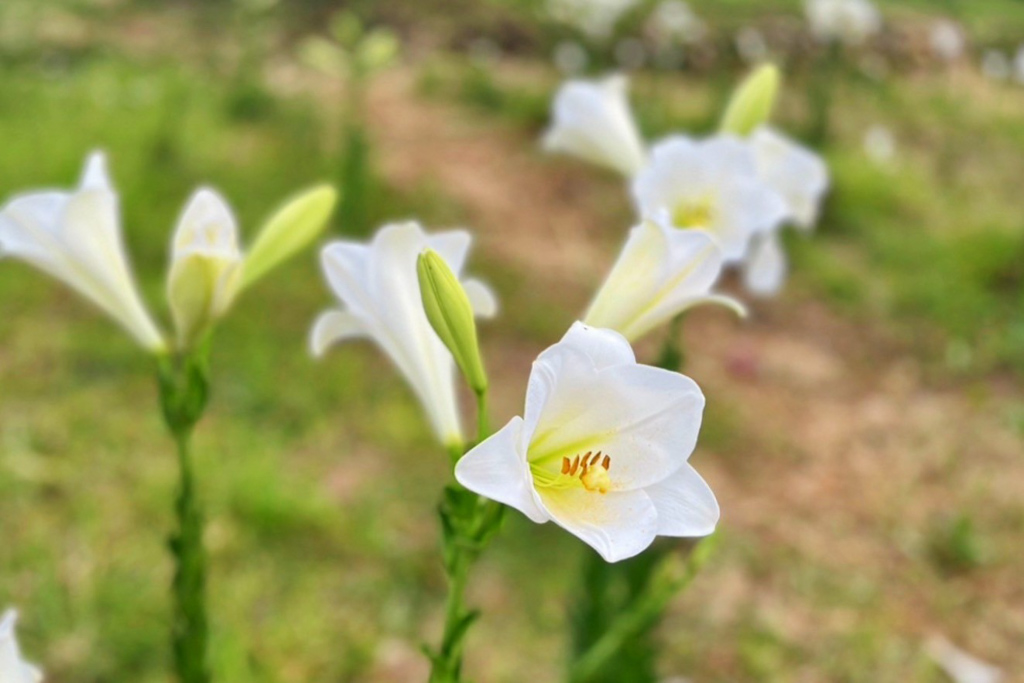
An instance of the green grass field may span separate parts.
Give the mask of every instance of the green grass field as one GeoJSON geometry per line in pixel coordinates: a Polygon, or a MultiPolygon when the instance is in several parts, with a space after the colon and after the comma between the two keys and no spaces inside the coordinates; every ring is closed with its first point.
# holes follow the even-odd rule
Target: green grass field
{"type": "MultiPolygon", "coordinates": [[[[780,299],[756,303],[749,323],[698,312],[688,324],[689,367],[710,398],[697,464],[718,492],[724,512],[719,552],[664,625],[665,673],[705,681],[944,681],[921,648],[937,632],[1017,676],[1024,670],[1020,536],[1024,529],[1024,209],[1020,195],[1024,153],[1024,87],[984,80],[974,59],[959,65],[895,68],[878,81],[847,59],[832,80],[832,125],[822,146],[834,183],[818,233],[788,239],[793,275],[780,299]],[[888,128],[897,142],[893,162],[880,165],[864,153],[864,135],[873,125],[888,128]]],[[[315,362],[306,347],[315,314],[332,303],[312,251],[253,288],[218,330],[212,359],[214,398],[197,435],[201,493],[208,512],[215,672],[225,683],[425,680],[419,645],[438,634],[444,590],[434,509],[448,468],[413,399],[381,354],[364,343],[344,346],[315,362]]],[[[284,6],[258,19],[226,3],[206,11],[188,3],[5,0],[0,10],[0,194],[73,184],[89,150],[106,149],[121,197],[126,238],[146,298],[167,321],[163,292],[171,230],[192,188],[212,184],[229,197],[248,236],[282,198],[317,181],[339,182],[338,84],[297,64],[293,44],[317,26],[284,6]]],[[[121,332],[66,288],[12,260],[0,262],[0,601],[22,609],[22,647],[54,683],[169,682],[167,540],[175,478],[174,452],[159,420],[152,362],[121,332]]],[[[530,360],[578,316],[631,220],[628,198],[616,180],[574,161],[544,156],[536,141],[559,77],[542,49],[518,51],[486,71],[442,44],[503,17],[497,35],[541,35],[528,12],[504,3],[472,3],[462,24],[435,1],[415,10],[387,2],[372,11],[397,23],[410,54],[370,89],[370,132],[377,185],[369,212],[375,222],[416,216],[430,227],[466,225],[482,237],[469,269],[496,285],[503,316],[484,327],[484,347],[496,378],[495,422],[519,412],[530,360]],[[531,197],[497,209],[486,197],[531,197]]],[[[481,683],[558,680],[564,649],[565,607],[584,548],[568,536],[513,514],[474,578],[470,597],[486,614],[470,642],[469,673],[481,683]]],[[[646,133],[708,132],[742,70],[733,60],[703,72],[638,74],[632,93],[646,133]]],[[[978,47],[1024,40],[1024,8],[1015,0],[900,2],[880,2],[890,20],[916,26],[939,11],[964,21],[978,47]]],[[[799,2],[692,2],[715,28],[798,18],[799,2]]],[[[813,68],[793,63],[775,122],[800,138],[811,136],[813,68]]]]}

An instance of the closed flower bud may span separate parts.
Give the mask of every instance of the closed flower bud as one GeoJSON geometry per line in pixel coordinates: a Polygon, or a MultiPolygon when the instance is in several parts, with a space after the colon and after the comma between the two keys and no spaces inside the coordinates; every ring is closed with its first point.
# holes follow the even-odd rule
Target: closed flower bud
{"type": "Polygon", "coordinates": [[[744,137],[750,134],[769,119],[773,108],[779,85],[780,77],[778,68],[769,63],[760,67],[747,77],[733,93],[721,123],[721,132],[744,137]]]}
{"type": "Polygon", "coordinates": [[[431,325],[442,341],[452,354],[474,392],[481,393],[486,389],[488,382],[480,354],[472,304],[463,287],[444,259],[435,251],[428,249],[420,254],[417,263],[417,272],[424,309],[431,325]]]}

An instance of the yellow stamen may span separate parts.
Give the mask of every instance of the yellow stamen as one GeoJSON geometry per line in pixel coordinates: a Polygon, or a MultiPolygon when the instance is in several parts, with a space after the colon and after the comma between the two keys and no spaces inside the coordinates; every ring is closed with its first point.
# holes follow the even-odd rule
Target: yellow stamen
{"type": "Polygon", "coordinates": [[[707,228],[712,225],[715,214],[714,202],[710,196],[701,199],[685,201],[676,206],[672,214],[672,224],[679,228],[707,228]]]}

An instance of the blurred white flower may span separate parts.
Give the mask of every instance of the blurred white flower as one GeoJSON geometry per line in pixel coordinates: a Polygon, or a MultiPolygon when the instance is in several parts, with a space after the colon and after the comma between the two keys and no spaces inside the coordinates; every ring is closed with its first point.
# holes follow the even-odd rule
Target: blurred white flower
{"type": "Polygon", "coordinates": [[[753,236],[776,228],[787,215],[787,206],[783,198],[759,177],[755,155],[750,145],[732,135],[720,135],[706,140],[695,140],[681,136],[671,136],[653,148],[650,163],[636,175],[633,185],[633,193],[640,215],[679,229],[694,229],[706,231],[714,238],[727,262],[742,259],[753,236]]]}
{"type": "Polygon", "coordinates": [[[987,50],[983,56],[981,68],[983,75],[992,80],[999,81],[1004,81],[1010,78],[1012,74],[1012,66],[1009,57],[1001,51],[997,50],[987,50]]]}
{"type": "Polygon", "coordinates": [[[43,679],[42,673],[38,669],[23,660],[17,641],[15,631],[17,613],[13,610],[7,610],[0,619],[0,683],[40,683],[43,679]]]}
{"type": "Polygon", "coordinates": [[[762,126],[755,130],[750,139],[755,155],[758,175],[765,183],[785,200],[788,210],[787,221],[806,231],[812,229],[818,218],[821,203],[829,187],[829,175],[827,165],[819,155],[769,126],[762,126]]]}
{"type": "Polygon", "coordinates": [[[711,289],[720,276],[723,264],[721,253],[712,237],[703,231],[678,229],[650,220],[646,220],[631,230],[621,254],[593,300],[584,318],[586,325],[615,330],[631,341],[635,341],[651,330],[692,307],[706,303],[723,303],[743,315],[743,307],[732,299],[711,293],[711,289]]]}
{"type": "Polygon", "coordinates": [[[645,149],[630,108],[627,94],[628,82],[625,76],[616,74],[598,81],[572,80],[564,83],[556,94],[553,105],[553,122],[544,135],[542,145],[548,151],[566,153],[619,172],[628,177],[637,172],[645,163],[645,149]]]}
{"type": "Polygon", "coordinates": [[[167,293],[180,347],[187,347],[225,313],[241,289],[243,256],[238,244],[238,230],[235,218],[225,199],[219,193],[203,187],[193,195],[180,218],[172,240],[171,261],[167,286],[167,293]]]}
{"type": "Polygon", "coordinates": [[[895,160],[896,152],[896,144],[895,137],[889,129],[877,124],[870,127],[865,133],[863,145],[866,154],[871,160],[880,165],[889,165],[895,160]]]}
{"type": "Polygon", "coordinates": [[[868,0],[806,0],[805,9],[812,33],[820,40],[826,42],[837,40],[849,45],[861,45],[880,31],[882,22],[881,16],[876,7],[868,0]]]}
{"type": "Polygon", "coordinates": [[[534,363],[527,390],[524,418],[514,417],[505,427],[465,455],[456,466],[455,476],[465,488],[519,510],[537,524],[553,521],[594,548],[609,563],[638,555],[659,536],[694,537],[712,534],[719,518],[719,507],[712,491],[687,461],[696,444],[705,400],[698,386],[684,375],[638,364],[629,343],[617,333],[576,323],[560,342],[543,352],[534,363]]]}
{"type": "Polygon", "coordinates": [[[72,287],[115,319],[146,349],[158,353],[165,348],[165,341],[142,301],[130,270],[121,232],[118,199],[109,179],[104,154],[94,153],[89,157],[78,188],[71,192],[41,191],[14,197],[0,211],[0,256],[8,255],[21,259],[72,287]]]}
{"type": "Polygon", "coordinates": [[[925,649],[932,658],[955,683],[998,683],[1003,680],[1004,674],[1000,669],[978,659],[958,648],[944,638],[936,636],[930,639],[925,649]]]}
{"type": "Polygon", "coordinates": [[[707,34],[707,27],[703,20],[699,18],[685,0],[662,0],[652,12],[647,22],[647,31],[658,43],[677,43],[692,44],[700,41],[707,34]]]}
{"type": "Polygon", "coordinates": [[[580,44],[574,41],[561,41],[556,45],[553,56],[553,60],[557,69],[564,75],[573,76],[580,74],[585,70],[589,60],[589,56],[585,48],[580,44]]]}
{"type": "Polygon", "coordinates": [[[610,37],[621,17],[636,4],[637,0],[548,0],[547,7],[550,16],[557,21],[574,27],[591,38],[597,40],[603,40],[610,37]]]}
{"type": "MultiPolygon", "coordinates": [[[[448,447],[463,443],[455,385],[455,364],[452,356],[434,331],[424,311],[417,272],[417,260],[424,250],[431,249],[438,253],[458,277],[463,267],[471,244],[470,234],[462,230],[428,234],[414,221],[383,226],[368,244],[346,241],[333,242],[322,250],[322,265],[329,285],[344,308],[323,313],[316,321],[311,334],[312,352],[319,357],[334,343],[356,338],[370,338],[382,348],[402,373],[421,403],[438,438],[448,447]]],[[[489,289],[478,280],[463,279],[462,283],[476,313],[489,318],[496,312],[497,302],[489,289]]]]}
{"type": "Polygon", "coordinates": [[[765,38],[761,31],[753,27],[745,27],[737,33],[735,41],[737,52],[744,61],[749,64],[759,64],[765,61],[768,56],[768,46],[765,38]]]}
{"type": "Polygon", "coordinates": [[[929,40],[931,48],[936,57],[946,62],[955,62],[963,56],[966,45],[966,40],[962,29],[958,23],[948,19],[940,19],[932,25],[929,36],[929,40]]]}
{"type": "Polygon", "coordinates": [[[742,272],[744,285],[748,291],[755,295],[764,297],[776,295],[782,288],[789,264],[782,245],[779,230],[767,234],[754,236],[744,262],[742,272]]]}
{"type": "Polygon", "coordinates": [[[1018,83],[1024,84],[1024,45],[1022,45],[1016,53],[1014,61],[1014,74],[1018,83]]]}

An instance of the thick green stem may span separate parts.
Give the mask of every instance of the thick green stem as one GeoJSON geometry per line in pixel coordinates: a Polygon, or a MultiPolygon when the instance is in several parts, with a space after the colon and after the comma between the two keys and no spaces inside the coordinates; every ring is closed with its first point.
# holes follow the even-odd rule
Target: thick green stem
{"type": "Polygon", "coordinates": [[[173,646],[175,669],[181,683],[209,683],[210,679],[207,663],[208,624],[205,597],[206,571],[207,560],[203,542],[203,517],[197,496],[190,449],[190,433],[176,435],[180,473],[179,491],[175,506],[178,528],[169,543],[176,563],[172,588],[174,597],[173,646]]]}
{"type": "MultiPolygon", "coordinates": [[[[463,655],[466,635],[479,614],[465,606],[465,595],[470,571],[484,549],[500,528],[505,506],[481,497],[456,484],[446,487],[443,501],[440,507],[444,547],[444,564],[448,585],[448,593],[446,601],[444,630],[439,648],[435,651],[428,651],[432,664],[429,683],[461,683],[463,655]]],[[[487,409],[487,390],[478,393],[478,442],[489,436],[487,409]]]]}

